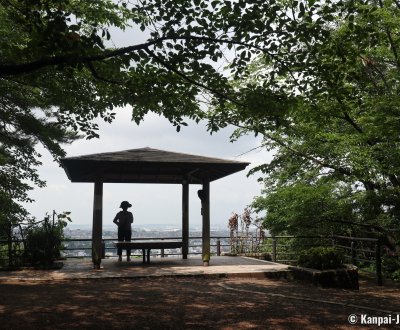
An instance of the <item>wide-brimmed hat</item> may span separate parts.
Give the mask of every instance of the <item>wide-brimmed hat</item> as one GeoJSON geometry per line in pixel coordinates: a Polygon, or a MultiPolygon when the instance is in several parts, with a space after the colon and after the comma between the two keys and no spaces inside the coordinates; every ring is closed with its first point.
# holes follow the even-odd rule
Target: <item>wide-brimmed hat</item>
{"type": "Polygon", "coordinates": [[[130,208],[128,207],[132,207],[132,206],[128,201],[122,201],[120,207],[121,208],[126,207],[130,208]]]}

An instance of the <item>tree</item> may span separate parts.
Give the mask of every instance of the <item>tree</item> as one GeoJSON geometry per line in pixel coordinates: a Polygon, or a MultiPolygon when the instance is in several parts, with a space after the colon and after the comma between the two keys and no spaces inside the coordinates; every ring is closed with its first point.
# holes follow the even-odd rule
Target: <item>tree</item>
{"type": "MultiPolygon", "coordinates": [[[[184,123],[183,116],[198,120],[203,117],[198,96],[202,89],[210,89],[214,85],[223,90],[226,79],[211,66],[201,61],[214,51],[195,51],[207,43],[188,36],[182,31],[173,35],[159,35],[152,33],[147,42],[116,48],[112,46],[111,28],[125,29],[131,25],[135,33],[153,27],[158,31],[157,22],[168,18],[168,13],[156,18],[157,11],[151,11],[150,4],[107,0],[91,1],[69,0],[53,1],[1,0],[0,5],[0,188],[0,223],[15,223],[27,216],[26,210],[18,203],[30,201],[28,194],[32,184],[40,186],[45,184],[37,175],[35,168],[40,165],[40,157],[35,146],[40,143],[49,150],[56,160],[65,155],[61,145],[82,137],[90,138],[98,137],[93,119],[99,117],[110,123],[114,117],[113,109],[129,104],[133,106],[132,119],[139,123],[149,110],[164,115],[179,129],[184,123]],[[185,59],[184,43],[191,55],[185,59]],[[184,76],[180,70],[190,70],[184,76]]],[[[161,4],[154,0],[157,5],[177,11],[172,0],[161,4]]],[[[192,6],[188,1],[185,6],[192,6]]]]}
{"type": "MultiPolygon", "coordinates": [[[[25,216],[25,212],[17,203],[28,200],[29,182],[39,185],[45,184],[37,177],[35,166],[40,165],[40,157],[35,148],[36,143],[42,143],[54,156],[56,160],[64,154],[61,145],[82,136],[89,138],[98,137],[93,119],[100,116],[110,123],[114,117],[113,109],[129,104],[133,106],[132,119],[138,124],[149,111],[164,115],[179,130],[187,117],[198,121],[208,116],[208,112],[201,104],[215,99],[223,103],[239,104],[237,91],[230,85],[225,72],[220,72],[211,63],[222,64],[227,49],[237,52],[232,69],[236,68],[239,75],[253,54],[263,53],[263,48],[257,45],[261,35],[255,40],[250,36],[264,24],[262,20],[270,15],[276,15],[277,10],[273,5],[263,4],[262,13],[254,18],[259,20],[256,26],[251,23],[261,1],[220,2],[216,1],[186,0],[179,1],[143,0],[138,2],[102,0],[91,1],[75,0],[1,0],[0,5],[0,132],[1,166],[0,170],[2,205],[13,205],[9,210],[1,206],[3,220],[14,214],[25,216]],[[111,28],[123,30],[130,27],[129,33],[144,32],[148,37],[146,42],[116,48],[112,44],[111,28]],[[247,9],[251,15],[246,15],[247,9]]],[[[219,128],[211,123],[212,130],[219,128]]]]}
{"type": "Polygon", "coordinates": [[[273,55],[264,53],[255,59],[252,64],[242,71],[241,82],[236,81],[232,83],[241,94],[240,105],[222,104],[215,105],[212,120],[217,127],[230,122],[241,127],[236,136],[250,132],[262,134],[264,138],[263,146],[275,152],[274,161],[257,168],[265,175],[266,195],[255,202],[256,207],[267,209],[265,223],[269,228],[278,232],[298,232],[328,233],[332,227],[339,231],[356,234],[367,230],[371,233],[388,236],[392,243],[397,243],[388,229],[399,229],[400,213],[400,194],[399,131],[400,127],[399,88],[399,32],[400,4],[395,1],[383,1],[326,2],[310,1],[306,2],[290,1],[280,3],[281,13],[273,18],[277,37],[274,41],[268,40],[275,50],[273,55]],[[309,225],[321,222],[321,226],[309,225]]]}
{"type": "MultiPolygon", "coordinates": [[[[73,140],[78,132],[90,138],[98,136],[92,119],[98,116],[112,122],[114,108],[130,104],[133,109],[132,117],[138,124],[149,110],[164,115],[179,129],[186,117],[198,120],[207,118],[211,132],[231,124],[240,128],[234,137],[249,133],[263,134],[264,146],[276,153],[273,162],[257,168],[265,175],[269,194],[292,187],[314,194],[312,190],[303,189],[305,185],[336,194],[332,205],[346,201],[354,214],[345,219],[398,227],[399,213],[399,83],[399,3],[395,1],[371,0],[344,1],[338,0],[319,1],[275,0],[268,1],[142,0],[137,2],[100,0],[88,2],[75,0],[49,1],[8,0],[0,2],[0,74],[2,127],[0,133],[4,164],[11,164],[10,159],[18,159],[17,155],[29,162],[38,161],[36,154],[26,153],[13,138],[24,136],[24,146],[40,141],[58,157],[62,155],[61,142],[73,140]],[[146,42],[116,48],[111,46],[110,26],[125,30],[130,24],[135,33],[140,30],[149,34],[146,42]],[[14,108],[20,109],[21,119],[10,116],[14,108]],[[227,70],[217,70],[221,64],[228,64],[227,70]],[[205,101],[211,108],[202,107],[205,101]]],[[[33,163],[27,163],[25,171],[16,170],[35,181],[33,163]]],[[[8,190],[2,194],[13,200],[8,190]]],[[[19,175],[16,182],[23,183],[19,175]]]]}

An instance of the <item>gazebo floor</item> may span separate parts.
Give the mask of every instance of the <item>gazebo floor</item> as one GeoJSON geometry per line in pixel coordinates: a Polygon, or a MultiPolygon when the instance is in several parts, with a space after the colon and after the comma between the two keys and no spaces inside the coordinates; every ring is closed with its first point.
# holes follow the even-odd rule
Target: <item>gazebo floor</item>
{"type": "Polygon", "coordinates": [[[26,269],[18,271],[8,272],[4,271],[0,273],[0,282],[9,281],[43,281],[77,279],[116,278],[137,278],[160,277],[197,276],[202,277],[241,278],[277,278],[284,277],[289,270],[287,265],[279,264],[271,262],[244,257],[221,256],[219,257],[212,257],[210,261],[210,266],[203,267],[201,257],[193,257],[185,260],[178,258],[151,258],[151,264],[143,264],[141,258],[134,258],[129,262],[126,261],[118,262],[116,258],[104,259],[99,270],[93,269],[91,258],[75,259],[69,259],[64,262],[64,266],[58,270],[38,270],[26,269]]]}

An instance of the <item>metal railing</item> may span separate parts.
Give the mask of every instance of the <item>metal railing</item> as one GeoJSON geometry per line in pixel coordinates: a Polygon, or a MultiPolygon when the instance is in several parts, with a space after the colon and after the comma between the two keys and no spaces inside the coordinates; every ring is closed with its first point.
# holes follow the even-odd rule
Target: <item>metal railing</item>
{"type": "Polygon", "coordinates": [[[350,254],[345,253],[345,257],[354,265],[356,266],[360,263],[372,265],[375,267],[376,278],[378,285],[382,286],[382,248],[381,243],[379,239],[371,238],[348,237],[346,236],[333,236],[333,240],[332,245],[345,251],[350,254]],[[347,242],[349,245],[343,245],[342,241],[343,242],[347,242]]]}
{"type": "MultiPolygon", "coordinates": [[[[346,259],[353,265],[372,265],[375,273],[378,285],[382,285],[382,247],[379,240],[374,238],[367,238],[340,236],[334,235],[332,236],[267,236],[263,238],[262,245],[256,247],[248,242],[253,242],[253,237],[248,238],[246,242],[246,237],[212,236],[210,239],[211,254],[219,256],[225,252],[238,252],[238,248],[235,244],[242,243],[247,244],[247,248],[241,252],[262,252],[270,254],[272,262],[289,263],[294,263],[296,260],[292,257],[298,254],[294,240],[301,241],[301,248],[317,246],[333,246],[343,251],[346,259]],[[305,243],[301,240],[308,240],[305,243]]],[[[69,238],[63,241],[64,247],[62,251],[63,255],[67,258],[79,258],[91,256],[91,245],[92,239],[78,238],[69,238]],[[73,251],[80,251],[84,253],[76,253],[73,251]]],[[[197,255],[201,254],[202,236],[194,236],[189,238],[189,255],[197,255]]],[[[111,243],[117,240],[114,238],[104,238],[104,257],[108,258],[116,256],[116,247],[111,243]]],[[[180,249],[167,250],[161,249],[152,251],[152,256],[157,256],[164,257],[181,255],[180,249]]],[[[182,237],[145,237],[141,238],[133,238],[132,241],[139,240],[181,240],[182,237]]],[[[0,245],[7,245],[9,241],[0,241],[0,245]]],[[[0,260],[6,260],[4,257],[0,255],[0,260]]],[[[141,254],[132,254],[140,257],[141,254]]]]}
{"type": "Polygon", "coordinates": [[[382,246],[379,239],[373,238],[347,237],[349,236],[332,235],[334,236],[276,236],[266,237],[264,243],[265,251],[270,253],[272,261],[276,262],[293,264],[297,261],[290,257],[298,254],[294,249],[294,245],[289,243],[292,240],[308,240],[308,243],[301,243],[302,248],[306,247],[323,246],[330,246],[338,248],[342,251],[344,256],[352,265],[359,266],[369,265],[374,268],[377,284],[382,286],[382,246]]]}
{"type": "MultiPolygon", "coordinates": [[[[92,239],[78,239],[70,238],[63,241],[64,249],[62,250],[65,257],[70,258],[79,258],[91,256],[91,245],[92,239]],[[70,253],[74,251],[82,252],[87,251],[87,253],[76,254],[70,253]],[[84,243],[82,244],[72,244],[74,243],[84,243]]],[[[211,243],[210,245],[212,254],[219,256],[224,252],[230,252],[230,245],[228,241],[229,237],[225,236],[219,236],[217,237],[210,237],[211,243]]],[[[201,254],[202,238],[201,236],[193,236],[189,238],[189,255],[197,255],[201,254]]],[[[112,244],[117,240],[114,238],[104,238],[103,241],[104,256],[107,258],[116,256],[117,248],[112,244]]],[[[180,249],[168,249],[167,251],[164,249],[156,249],[152,251],[152,255],[161,257],[176,256],[181,255],[180,249]]],[[[182,237],[145,237],[141,238],[132,238],[132,241],[149,240],[157,241],[158,240],[182,240],[182,237]]],[[[142,254],[137,254],[133,253],[133,256],[139,256],[142,254]]]]}

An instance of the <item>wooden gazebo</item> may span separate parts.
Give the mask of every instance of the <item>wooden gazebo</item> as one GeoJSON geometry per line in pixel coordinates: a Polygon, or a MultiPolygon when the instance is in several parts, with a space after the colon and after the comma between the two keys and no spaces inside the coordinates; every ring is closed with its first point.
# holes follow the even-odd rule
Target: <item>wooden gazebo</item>
{"type": "Polygon", "coordinates": [[[202,207],[202,255],[203,265],[208,266],[210,258],[210,182],[245,169],[249,163],[166,151],[149,148],[142,148],[122,151],[95,154],[64,158],[60,161],[66,173],[71,182],[94,182],[94,195],[92,241],[92,258],[94,268],[100,268],[102,243],[102,207],[103,183],[147,183],[170,184],[182,184],[182,255],[185,260],[188,254],[189,232],[189,184],[202,184],[202,189],[198,192],[202,207]]]}

